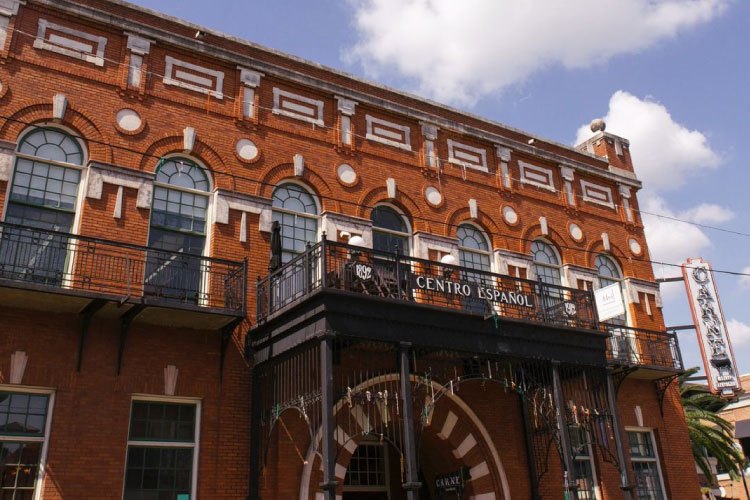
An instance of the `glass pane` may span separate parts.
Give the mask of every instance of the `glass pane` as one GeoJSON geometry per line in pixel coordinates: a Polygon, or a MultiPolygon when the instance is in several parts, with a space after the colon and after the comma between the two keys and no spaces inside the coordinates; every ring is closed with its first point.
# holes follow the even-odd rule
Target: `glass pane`
{"type": "Polygon", "coordinates": [[[43,436],[46,416],[47,401],[48,395],[34,395],[12,392],[0,392],[0,430],[0,434],[13,435],[43,436]]]}
{"type": "Polygon", "coordinates": [[[0,438],[0,488],[1,498],[18,499],[32,498],[36,479],[38,474],[42,443],[38,442],[4,442],[0,438]]]}
{"type": "MultiPolygon", "coordinates": [[[[180,441],[185,442],[193,442],[195,431],[195,405],[188,404],[166,403],[139,401],[134,401],[131,415],[130,440],[180,441]]],[[[152,449],[148,449],[146,460],[149,461],[149,453],[153,453],[152,449]]]]}
{"type": "Polygon", "coordinates": [[[82,152],[78,142],[65,132],[57,129],[42,128],[38,128],[24,136],[19,145],[18,151],[21,153],[46,159],[56,161],[78,164],[82,164],[82,152]]]}
{"type": "Polygon", "coordinates": [[[164,498],[175,500],[180,493],[190,495],[193,457],[193,450],[189,448],[149,448],[134,446],[128,446],[128,467],[126,471],[124,500],[130,500],[159,499],[164,498]],[[130,459],[135,454],[143,454],[145,451],[146,456],[152,455],[155,459],[142,462],[130,459]]]}
{"type": "Polygon", "coordinates": [[[208,191],[209,185],[207,175],[203,169],[199,167],[192,161],[184,158],[171,158],[160,163],[156,172],[156,181],[180,187],[204,191],[208,191]]]}
{"type": "Polygon", "coordinates": [[[399,232],[406,233],[407,231],[407,227],[403,217],[393,209],[387,206],[378,206],[373,209],[371,216],[371,219],[373,223],[373,227],[381,228],[399,232]]]}

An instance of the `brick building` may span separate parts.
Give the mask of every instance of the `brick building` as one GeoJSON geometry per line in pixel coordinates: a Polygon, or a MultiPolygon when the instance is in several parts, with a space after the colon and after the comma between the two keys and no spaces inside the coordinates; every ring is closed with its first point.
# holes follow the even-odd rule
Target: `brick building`
{"type": "Polygon", "coordinates": [[[548,499],[695,498],[701,496],[673,375],[683,369],[675,337],[666,334],[636,198],[638,188],[626,140],[602,130],[575,149],[117,0],[1,0],[0,7],[0,487],[2,499],[230,499],[401,498],[548,499]],[[592,290],[612,285],[626,313],[600,322],[592,290]]]}

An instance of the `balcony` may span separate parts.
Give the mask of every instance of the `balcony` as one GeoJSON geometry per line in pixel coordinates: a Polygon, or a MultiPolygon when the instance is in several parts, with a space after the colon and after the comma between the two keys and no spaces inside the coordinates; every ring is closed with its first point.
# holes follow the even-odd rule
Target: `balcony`
{"type": "Polygon", "coordinates": [[[322,289],[331,289],[383,299],[448,309],[488,319],[499,319],[532,322],[550,326],[594,330],[599,328],[591,292],[569,288],[395,254],[380,252],[324,240],[257,282],[257,321],[261,323],[322,289]]]}
{"type": "Polygon", "coordinates": [[[139,321],[197,328],[219,328],[245,316],[246,292],[246,263],[186,254],[77,235],[0,222],[0,302],[6,305],[56,312],[80,312],[95,300],[104,315],[121,316],[130,309],[137,308],[139,321]]]}
{"type": "Polygon", "coordinates": [[[665,371],[682,372],[684,368],[677,338],[674,333],[662,332],[609,324],[602,324],[602,327],[609,331],[610,335],[607,342],[607,356],[610,366],[617,367],[627,370],[638,369],[642,378],[663,377],[665,371]]]}

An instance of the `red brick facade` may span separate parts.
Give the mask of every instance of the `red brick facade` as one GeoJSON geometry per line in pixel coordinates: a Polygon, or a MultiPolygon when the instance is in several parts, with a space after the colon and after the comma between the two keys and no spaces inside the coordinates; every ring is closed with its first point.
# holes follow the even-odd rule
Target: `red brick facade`
{"type": "MultiPolygon", "coordinates": [[[[121,304],[111,301],[95,314],[82,342],[83,310],[88,302],[6,283],[0,310],[0,392],[44,387],[55,393],[41,499],[122,499],[131,402],[136,395],[165,396],[165,368],[172,364],[179,370],[174,397],[200,400],[200,434],[196,499],[245,499],[250,481],[251,362],[244,355],[245,335],[255,321],[255,278],[267,274],[270,236],[268,223],[274,186],[288,179],[303,185],[318,198],[322,215],[340,213],[352,220],[369,220],[372,207],[385,201],[403,212],[413,232],[455,239],[457,225],[468,220],[488,234],[495,273],[504,254],[529,255],[532,240],[542,238],[557,248],[565,269],[588,269],[593,281],[595,255],[605,253],[617,262],[627,283],[630,326],[665,331],[640,215],[625,208],[623,189],[627,188],[629,207],[637,209],[637,187],[626,143],[615,148],[616,137],[605,133],[590,144],[589,152],[575,150],[469,115],[343,75],[294,58],[210,32],[197,42],[193,26],[113,1],[83,0],[77,2],[29,0],[8,13],[7,37],[0,53],[0,140],[8,142],[0,169],[0,210],[5,210],[14,172],[16,143],[35,126],[59,127],[80,138],[86,152],[76,214],[76,234],[140,246],[149,244],[150,208],[138,207],[141,191],[135,180],[152,176],[162,157],[176,154],[193,159],[209,171],[212,184],[209,211],[207,256],[247,263],[247,317],[233,330],[222,365],[222,337],[217,328],[201,326],[166,308],[148,308],[122,336],[121,304]],[[322,103],[321,126],[275,111],[274,88],[322,103]],[[215,89],[222,74],[221,95],[165,83],[168,57],[208,70],[184,69],[200,87],[205,79],[215,89]],[[368,138],[368,115],[407,128],[409,141],[401,148],[368,138]],[[486,172],[450,162],[450,140],[485,152],[486,172]],[[46,31],[91,47],[93,55],[83,56],[83,49],[50,50],[39,43],[40,19],[49,23],[46,31]],[[254,92],[254,117],[243,117],[241,67],[262,73],[254,92]],[[336,100],[342,96],[357,102],[351,117],[352,145],[342,143],[342,117],[336,100]],[[107,172],[116,167],[133,174],[126,183],[105,176],[99,196],[92,195],[92,171],[107,172]],[[434,149],[441,168],[429,167],[422,122],[438,126],[434,149]],[[529,164],[549,171],[551,189],[524,180],[523,166],[529,164]],[[117,124],[116,115],[124,108],[136,111],[143,124],[129,132],[117,124]],[[20,383],[11,383],[11,355],[21,351],[29,357],[20,383]],[[243,159],[236,150],[239,139],[250,139],[258,149],[257,158],[243,159]],[[229,203],[226,221],[217,220],[221,201],[237,194],[247,209],[229,203]],[[594,202],[581,180],[609,191],[609,200],[594,202]],[[357,173],[351,186],[338,179],[337,168],[345,162],[357,173]],[[134,55],[142,58],[140,84],[127,83],[134,55]],[[127,46],[131,34],[152,42],[143,55],[127,46]],[[80,34],[107,38],[100,65],[94,63],[97,42],[80,34]],[[443,197],[437,207],[426,202],[426,188],[437,188],[443,197]],[[66,104],[63,116],[55,118],[53,96],[63,94],[66,104]],[[190,151],[185,151],[185,127],[193,127],[196,139],[190,151]],[[295,176],[294,155],[304,156],[304,172],[295,176]],[[504,207],[513,207],[518,222],[504,220],[504,207]],[[582,228],[582,238],[572,237],[571,223],[582,228]],[[395,180],[395,197],[388,194],[387,179],[395,180]],[[509,168],[509,185],[504,182],[502,162],[509,168]],[[511,149],[509,162],[496,148],[511,149]],[[120,374],[116,374],[119,350],[123,352],[120,374]],[[566,182],[573,189],[572,198],[566,197],[566,182]],[[82,344],[81,369],[76,365],[82,344]]],[[[521,406],[498,385],[467,385],[460,394],[483,430],[452,402],[437,408],[423,439],[430,467],[448,470],[487,463],[490,470],[467,488],[466,498],[504,498],[503,481],[512,499],[531,498],[521,406]],[[452,453],[472,433],[480,443],[460,461],[452,453]],[[437,437],[449,411],[461,416],[449,438],[437,437]],[[493,440],[491,447],[481,438],[483,431],[493,440]]],[[[661,402],[652,373],[640,379],[629,377],[619,386],[617,401],[623,426],[653,429],[667,498],[699,499],[699,489],[677,391],[673,383],[661,402]]],[[[298,499],[310,437],[298,418],[290,416],[274,430],[260,487],[263,499],[298,499]]],[[[618,469],[596,453],[595,468],[600,500],[623,498],[618,469]]],[[[543,498],[562,498],[561,466],[554,450],[540,488],[543,498]]],[[[309,482],[311,499],[322,477],[316,461],[309,482]]],[[[574,273],[563,270],[568,287],[578,288],[574,273]]],[[[425,254],[436,260],[436,254],[425,245],[425,254]]],[[[327,238],[342,240],[340,230],[327,238]]]]}

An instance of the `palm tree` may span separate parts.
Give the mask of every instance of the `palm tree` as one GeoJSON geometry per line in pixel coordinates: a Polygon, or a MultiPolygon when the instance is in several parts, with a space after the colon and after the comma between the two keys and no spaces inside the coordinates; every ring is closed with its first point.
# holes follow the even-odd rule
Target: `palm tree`
{"type": "Polygon", "coordinates": [[[744,455],[734,441],[734,425],[717,414],[729,403],[708,390],[706,386],[687,382],[688,378],[695,374],[700,368],[696,367],[688,370],[679,378],[679,385],[680,393],[695,462],[713,486],[716,482],[708,457],[715,457],[720,468],[728,472],[732,480],[737,480],[746,464],[744,455]]]}

